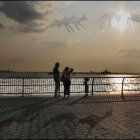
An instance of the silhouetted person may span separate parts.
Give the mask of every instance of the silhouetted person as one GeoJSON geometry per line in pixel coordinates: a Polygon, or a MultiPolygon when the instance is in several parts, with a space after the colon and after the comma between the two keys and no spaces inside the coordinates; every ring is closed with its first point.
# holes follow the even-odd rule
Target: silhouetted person
{"type": "Polygon", "coordinates": [[[59,96],[60,94],[60,83],[59,70],[58,69],[60,64],[57,62],[56,61],[55,66],[53,69],[53,75],[55,83],[55,95],[54,96],[56,97],[59,91],[59,96]]]}
{"type": "Polygon", "coordinates": [[[65,99],[65,95],[69,95],[68,96],[69,99],[70,91],[70,87],[71,83],[70,78],[70,74],[72,73],[73,69],[68,67],[65,67],[65,68],[63,72],[63,77],[64,91],[64,97],[65,99]]]}
{"type": "Polygon", "coordinates": [[[88,83],[89,79],[87,76],[86,78],[84,78],[85,91],[85,96],[88,96],[89,91],[89,87],[88,83]]]}

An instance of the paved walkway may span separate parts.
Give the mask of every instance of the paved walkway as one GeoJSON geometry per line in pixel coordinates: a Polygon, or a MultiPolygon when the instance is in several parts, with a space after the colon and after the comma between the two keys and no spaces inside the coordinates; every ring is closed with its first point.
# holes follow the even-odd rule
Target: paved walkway
{"type": "Polygon", "coordinates": [[[9,97],[11,98],[4,97],[0,97],[0,139],[7,139],[9,138],[18,139],[66,139],[64,138],[71,139],[140,139],[140,101],[131,101],[123,102],[119,96],[114,97],[112,96],[107,97],[99,96],[90,96],[86,97],[80,96],[71,96],[69,99],[61,97],[55,98],[50,96],[42,97],[24,97],[26,98],[18,97],[9,97]]]}

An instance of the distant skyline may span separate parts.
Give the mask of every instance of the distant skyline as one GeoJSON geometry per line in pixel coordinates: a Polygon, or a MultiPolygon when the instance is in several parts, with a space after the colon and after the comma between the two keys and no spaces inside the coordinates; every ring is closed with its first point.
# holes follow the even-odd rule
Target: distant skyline
{"type": "Polygon", "coordinates": [[[54,66],[55,62],[60,62],[60,71],[63,71],[64,67],[67,66],[74,68],[74,71],[79,72],[87,72],[91,71],[96,72],[100,72],[106,69],[112,72],[140,73],[140,5],[140,1],[10,1],[0,1],[0,70],[10,70],[23,72],[30,71],[44,71],[51,72],[54,66]],[[74,24],[70,24],[74,32],[68,32],[65,27],[56,27],[46,28],[54,21],[64,19],[64,17],[75,17],[80,18],[84,13],[88,19],[81,22],[81,24],[86,27],[85,29],[81,27],[79,31],[74,24]],[[108,13],[116,13],[121,15],[121,19],[117,22],[114,17],[111,21],[111,27],[108,26],[108,20],[106,20],[101,30],[101,16],[108,13]],[[136,20],[130,20],[130,28],[127,23],[126,16],[128,16],[132,19],[132,14],[137,16],[136,20]]]}

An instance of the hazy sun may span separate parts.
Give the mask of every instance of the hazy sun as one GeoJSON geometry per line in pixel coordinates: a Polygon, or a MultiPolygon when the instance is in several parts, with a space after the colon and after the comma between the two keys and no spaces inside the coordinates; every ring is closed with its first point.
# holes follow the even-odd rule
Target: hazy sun
{"type": "Polygon", "coordinates": [[[131,16],[130,15],[129,13],[126,13],[122,10],[119,11],[121,12],[116,13],[120,18],[120,19],[118,22],[115,17],[112,19],[112,25],[116,28],[120,30],[120,32],[125,30],[125,29],[129,27],[129,25],[127,21],[127,18],[131,16]]]}

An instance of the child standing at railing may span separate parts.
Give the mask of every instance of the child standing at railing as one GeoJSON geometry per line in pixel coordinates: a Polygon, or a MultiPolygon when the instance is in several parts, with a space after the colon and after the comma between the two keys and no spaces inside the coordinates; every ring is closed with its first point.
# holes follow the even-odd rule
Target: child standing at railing
{"type": "Polygon", "coordinates": [[[84,78],[85,91],[85,96],[88,96],[89,91],[89,87],[88,83],[89,79],[87,76],[86,78],[84,78]]]}

